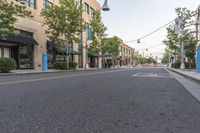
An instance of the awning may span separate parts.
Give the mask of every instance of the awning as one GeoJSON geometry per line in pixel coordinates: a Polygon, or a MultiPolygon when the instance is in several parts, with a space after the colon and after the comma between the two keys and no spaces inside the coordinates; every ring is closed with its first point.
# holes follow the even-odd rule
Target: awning
{"type": "Polygon", "coordinates": [[[71,54],[72,55],[81,55],[81,53],[76,51],[72,51],[71,54]]]}
{"type": "Polygon", "coordinates": [[[99,57],[99,54],[97,53],[92,52],[88,52],[88,56],[91,57],[99,57]]]}
{"type": "Polygon", "coordinates": [[[9,42],[22,44],[31,45],[38,45],[38,44],[34,38],[32,37],[21,35],[8,35],[8,36],[4,38],[0,37],[1,42],[2,41],[6,41],[9,42]]]}

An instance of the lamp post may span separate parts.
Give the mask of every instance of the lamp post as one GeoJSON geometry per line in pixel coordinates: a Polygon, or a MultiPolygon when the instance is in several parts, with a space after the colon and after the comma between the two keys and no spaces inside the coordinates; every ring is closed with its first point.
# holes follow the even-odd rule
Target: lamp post
{"type": "Polygon", "coordinates": [[[102,8],[103,11],[109,11],[110,9],[108,5],[108,0],[105,0],[103,5],[102,8]]]}
{"type": "Polygon", "coordinates": [[[184,56],[184,45],[182,40],[183,32],[183,21],[181,17],[179,17],[175,19],[175,33],[178,35],[180,35],[181,51],[181,64],[180,69],[185,69],[184,56]]]}

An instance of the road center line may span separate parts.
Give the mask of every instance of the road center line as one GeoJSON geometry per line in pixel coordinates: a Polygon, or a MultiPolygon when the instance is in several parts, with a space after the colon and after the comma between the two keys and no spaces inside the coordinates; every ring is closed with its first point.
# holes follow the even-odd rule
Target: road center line
{"type": "Polygon", "coordinates": [[[86,76],[90,75],[103,74],[108,73],[119,72],[131,70],[133,69],[125,69],[121,70],[115,70],[103,72],[95,72],[93,73],[79,74],[72,75],[58,76],[46,78],[32,79],[28,80],[16,81],[6,82],[0,83],[0,85],[5,85],[14,84],[25,83],[30,82],[43,81],[47,80],[60,79],[73,77],[86,76]]]}

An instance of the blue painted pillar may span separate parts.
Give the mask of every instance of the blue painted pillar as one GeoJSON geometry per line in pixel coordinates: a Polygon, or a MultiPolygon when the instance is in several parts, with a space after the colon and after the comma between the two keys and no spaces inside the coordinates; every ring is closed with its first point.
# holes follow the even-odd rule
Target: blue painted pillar
{"type": "Polygon", "coordinates": [[[199,73],[200,73],[200,46],[197,47],[196,56],[196,72],[199,73]]]}
{"type": "Polygon", "coordinates": [[[47,53],[43,53],[42,56],[42,71],[45,72],[46,72],[48,67],[47,64],[47,53]]]}

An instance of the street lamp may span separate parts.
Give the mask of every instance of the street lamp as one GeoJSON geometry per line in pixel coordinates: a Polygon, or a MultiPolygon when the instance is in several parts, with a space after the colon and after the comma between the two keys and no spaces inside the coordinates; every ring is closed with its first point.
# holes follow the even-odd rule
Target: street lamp
{"type": "Polygon", "coordinates": [[[183,32],[183,21],[181,17],[179,17],[175,19],[175,33],[181,36],[180,40],[181,44],[181,64],[180,69],[185,69],[184,56],[184,45],[182,40],[183,32]]]}
{"type": "Polygon", "coordinates": [[[110,9],[107,2],[109,0],[105,0],[103,5],[102,8],[103,11],[109,11],[110,9]]]}

